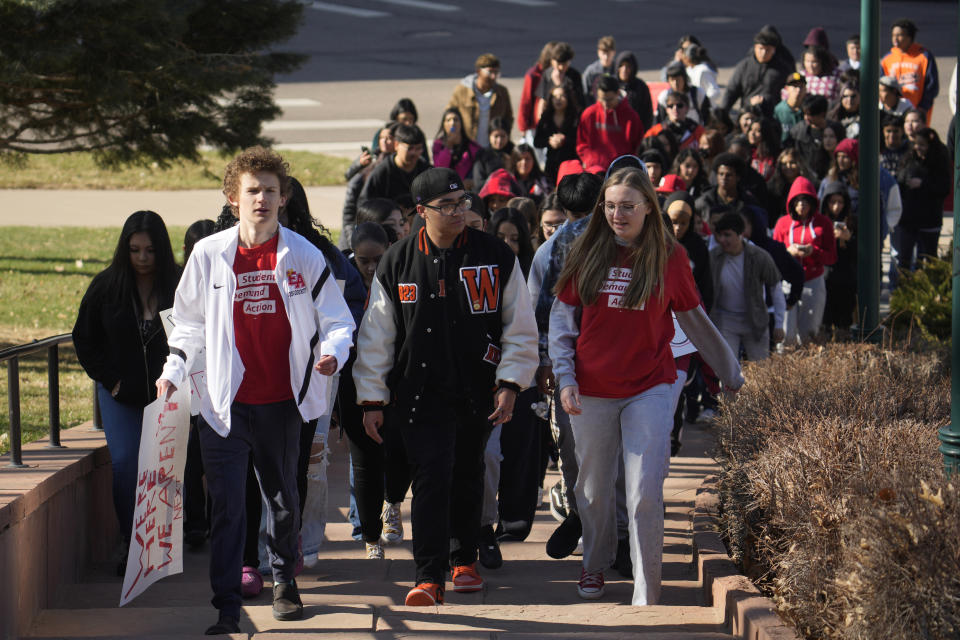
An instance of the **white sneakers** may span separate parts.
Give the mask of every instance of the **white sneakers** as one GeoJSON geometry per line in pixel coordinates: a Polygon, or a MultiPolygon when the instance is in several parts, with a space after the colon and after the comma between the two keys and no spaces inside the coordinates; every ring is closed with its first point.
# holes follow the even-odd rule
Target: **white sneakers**
{"type": "Polygon", "coordinates": [[[401,516],[401,503],[391,503],[387,502],[382,514],[383,527],[380,540],[381,544],[386,546],[398,544],[403,540],[403,528],[401,516]]]}
{"type": "Polygon", "coordinates": [[[366,558],[369,559],[383,560],[385,557],[383,549],[381,545],[377,542],[373,543],[365,543],[366,553],[366,558]]]}

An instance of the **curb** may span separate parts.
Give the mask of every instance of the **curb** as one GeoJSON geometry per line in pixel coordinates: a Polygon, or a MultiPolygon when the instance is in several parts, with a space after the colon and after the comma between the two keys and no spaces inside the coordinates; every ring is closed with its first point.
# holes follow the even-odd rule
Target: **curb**
{"type": "Polygon", "coordinates": [[[718,612],[731,634],[744,640],[802,640],[796,630],[786,625],[779,617],[771,600],[762,594],[751,581],[742,574],[729,556],[719,532],[719,507],[718,476],[712,475],[706,477],[697,490],[693,520],[693,548],[694,560],[703,589],[704,600],[718,612]]]}

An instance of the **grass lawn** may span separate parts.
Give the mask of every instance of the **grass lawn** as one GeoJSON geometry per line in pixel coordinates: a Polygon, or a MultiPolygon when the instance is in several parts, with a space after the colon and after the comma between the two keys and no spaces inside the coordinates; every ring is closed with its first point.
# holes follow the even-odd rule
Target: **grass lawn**
{"type": "MultiPolygon", "coordinates": [[[[97,167],[91,153],[28,155],[22,163],[0,162],[0,188],[67,189],[174,190],[220,188],[224,169],[232,156],[209,151],[201,153],[200,163],[181,162],[164,169],[155,164],[147,167],[128,166],[114,170],[97,167]]],[[[305,186],[326,186],[345,184],[344,173],[350,163],[349,159],[302,151],[280,151],[285,160],[290,163],[291,171],[305,186]]]]}
{"type": "MultiPolygon", "coordinates": [[[[0,349],[71,331],[79,303],[93,276],[110,264],[120,228],[82,228],[4,227],[0,237],[0,297],[4,302],[0,316],[0,349]]],[[[24,443],[47,437],[49,428],[47,393],[46,353],[40,352],[20,360],[21,417],[24,443]]],[[[60,399],[61,425],[64,429],[92,418],[92,383],[77,362],[71,344],[60,348],[60,399]]],[[[0,412],[0,453],[9,449],[9,425],[8,410],[5,401],[0,412]]],[[[170,226],[169,231],[177,262],[183,262],[181,248],[185,227],[170,226]]],[[[7,379],[5,367],[0,376],[0,398],[7,399],[7,379]]],[[[334,231],[333,242],[337,243],[339,232],[334,231]]]]}

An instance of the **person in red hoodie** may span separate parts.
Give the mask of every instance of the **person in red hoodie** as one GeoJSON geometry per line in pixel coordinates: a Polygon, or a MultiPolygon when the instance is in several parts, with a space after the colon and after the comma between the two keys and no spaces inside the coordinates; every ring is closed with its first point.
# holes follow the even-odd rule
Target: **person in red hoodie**
{"type": "Polygon", "coordinates": [[[818,333],[823,316],[826,298],[825,277],[825,267],[834,264],[838,258],[832,220],[818,212],[818,200],[812,182],[800,175],[794,180],[787,197],[786,214],[777,221],[773,234],[773,239],[787,246],[787,251],[801,263],[804,273],[804,287],[800,301],[792,307],[788,307],[784,322],[784,329],[787,344],[795,344],[808,339],[818,333]]]}
{"type": "Polygon", "coordinates": [[[577,132],[577,154],[586,166],[600,166],[605,168],[616,158],[622,155],[635,153],[643,136],[644,128],[639,117],[630,105],[622,100],[616,78],[606,75],[600,81],[598,87],[598,101],[583,112],[577,132]]]}

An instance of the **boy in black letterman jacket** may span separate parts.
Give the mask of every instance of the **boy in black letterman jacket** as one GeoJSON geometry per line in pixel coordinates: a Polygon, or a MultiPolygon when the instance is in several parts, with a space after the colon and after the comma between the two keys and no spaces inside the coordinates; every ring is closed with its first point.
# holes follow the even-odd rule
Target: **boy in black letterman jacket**
{"type": "Polygon", "coordinates": [[[378,267],[358,337],[358,355],[353,374],[368,436],[379,442],[386,410],[388,429],[399,429],[413,472],[413,551],[417,568],[416,585],[406,597],[406,605],[442,604],[445,574],[449,561],[455,591],[479,591],[484,583],[475,570],[482,497],[482,456],[492,426],[510,420],[517,392],[530,383],[538,364],[536,323],[523,275],[512,251],[499,239],[465,226],[464,215],[469,206],[460,177],[450,169],[432,168],[415,178],[411,191],[425,226],[391,247],[378,267]]]}

